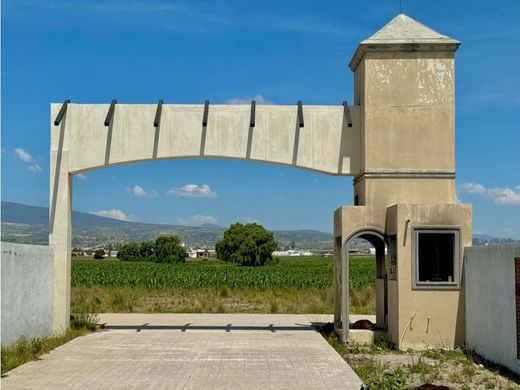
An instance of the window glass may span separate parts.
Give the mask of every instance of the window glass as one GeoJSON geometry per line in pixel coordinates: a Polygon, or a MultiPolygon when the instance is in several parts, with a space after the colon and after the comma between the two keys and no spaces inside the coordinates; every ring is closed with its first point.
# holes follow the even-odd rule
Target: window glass
{"type": "Polygon", "coordinates": [[[414,228],[414,235],[413,233],[414,245],[413,278],[413,285],[418,288],[431,286],[446,287],[455,287],[459,286],[459,255],[459,232],[458,228],[449,229],[443,228],[414,228]]]}
{"type": "Polygon", "coordinates": [[[451,282],[455,281],[454,268],[455,233],[432,233],[420,232],[418,239],[418,272],[419,282],[451,282]]]}

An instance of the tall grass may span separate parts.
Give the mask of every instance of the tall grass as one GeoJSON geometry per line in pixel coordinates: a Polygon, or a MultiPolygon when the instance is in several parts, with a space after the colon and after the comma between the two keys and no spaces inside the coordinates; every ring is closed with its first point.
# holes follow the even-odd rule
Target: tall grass
{"type": "Polygon", "coordinates": [[[47,337],[34,338],[30,339],[22,337],[12,344],[8,346],[1,346],[1,371],[2,375],[7,372],[20,365],[30,361],[35,360],[42,355],[79,336],[84,335],[92,331],[96,328],[97,319],[95,314],[89,313],[80,313],[72,316],[71,321],[70,328],[66,330],[64,334],[47,337]]]}
{"type": "MultiPolygon", "coordinates": [[[[321,314],[333,312],[333,288],[329,287],[323,289],[315,288],[300,289],[295,287],[271,288],[262,290],[246,289],[231,289],[225,286],[220,288],[182,289],[152,289],[127,287],[72,287],[72,312],[85,310],[86,306],[99,313],[109,312],[172,313],[196,312],[217,313],[283,313],[304,314],[308,313],[321,314]]],[[[358,314],[373,314],[375,310],[375,294],[374,287],[367,286],[361,290],[351,290],[351,313],[358,314]]]]}
{"type": "MultiPolygon", "coordinates": [[[[72,312],[206,312],[210,313],[235,312],[258,313],[333,313],[333,266],[332,258],[312,257],[290,257],[282,258],[270,265],[262,267],[243,267],[215,261],[199,261],[182,264],[164,264],[109,261],[74,261],[72,267],[72,312]]],[[[350,266],[351,307],[352,313],[365,314],[375,313],[375,260],[372,256],[353,257],[350,266]]]]}

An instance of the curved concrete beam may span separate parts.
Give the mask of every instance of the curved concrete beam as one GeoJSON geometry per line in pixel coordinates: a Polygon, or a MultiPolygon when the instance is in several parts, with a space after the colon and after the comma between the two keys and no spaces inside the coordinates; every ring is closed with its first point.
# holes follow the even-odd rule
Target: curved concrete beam
{"type": "MultiPolygon", "coordinates": [[[[98,168],[148,160],[183,158],[227,158],[265,162],[302,168],[333,175],[358,175],[360,171],[360,115],[359,106],[350,106],[353,126],[348,127],[342,106],[302,106],[306,126],[299,128],[297,106],[256,105],[255,127],[250,127],[250,105],[210,105],[207,126],[203,126],[203,105],[163,105],[160,125],[153,127],[157,104],[137,105],[117,104],[110,126],[104,127],[104,120],[109,109],[109,104],[68,104],[66,126],[63,135],[63,150],[68,150],[68,173],[78,173],[98,168]]],[[[51,150],[59,150],[60,127],[51,124],[51,150]]],[[[51,123],[58,114],[61,104],[51,104],[51,123]]]]}

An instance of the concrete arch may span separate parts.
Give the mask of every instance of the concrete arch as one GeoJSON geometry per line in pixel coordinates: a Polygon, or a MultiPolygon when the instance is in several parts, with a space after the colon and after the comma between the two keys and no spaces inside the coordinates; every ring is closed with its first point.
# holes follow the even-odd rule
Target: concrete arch
{"type": "Polygon", "coordinates": [[[387,309],[386,298],[386,285],[384,277],[384,260],[386,244],[386,239],[383,231],[376,227],[368,226],[365,228],[361,228],[354,231],[342,242],[341,249],[341,332],[343,341],[347,343],[349,336],[349,310],[350,306],[349,299],[349,253],[348,248],[353,239],[359,238],[364,239],[371,243],[376,248],[376,326],[379,328],[384,328],[386,324],[386,313],[387,309]]]}
{"type": "Polygon", "coordinates": [[[360,106],[351,106],[348,111],[343,106],[303,106],[303,124],[296,106],[257,105],[252,123],[251,107],[247,105],[209,105],[207,112],[204,105],[162,105],[160,120],[156,123],[157,104],[117,104],[112,108],[107,104],[51,104],[51,158],[49,244],[54,247],[54,291],[53,296],[54,316],[53,325],[56,332],[62,331],[68,326],[70,306],[70,272],[72,192],[72,175],[97,169],[139,162],[186,158],[219,158],[260,162],[305,169],[330,175],[358,175],[360,171],[361,146],[360,131],[360,106]],[[53,123],[62,108],[66,108],[58,124],[53,123]]]}
{"type": "MultiPolygon", "coordinates": [[[[78,173],[99,168],[143,161],[180,158],[209,158],[213,157],[256,161],[303,168],[331,175],[358,175],[360,171],[360,106],[351,106],[349,110],[352,126],[348,126],[347,116],[342,106],[303,106],[304,126],[300,127],[296,106],[257,105],[255,111],[254,127],[251,123],[251,108],[247,105],[209,105],[207,123],[203,125],[204,105],[163,105],[160,123],[154,128],[154,117],[158,106],[151,104],[145,105],[115,104],[112,120],[105,127],[105,118],[110,106],[105,104],[69,104],[60,126],[51,125],[51,150],[68,150],[68,173],[78,173]]],[[[58,115],[62,104],[51,104],[51,121],[58,115]]]]}
{"type": "Polygon", "coordinates": [[[369,226],[357,229],[348,236],[343,242],[343,246],[345,246],[351,241],[356,238],[361,238],[366,240],[373,244],[372,240],[376,239],[380,239],[381,241],[385,242],[386,239],[384,234],[384,230],[374,226],[369,226]]]}

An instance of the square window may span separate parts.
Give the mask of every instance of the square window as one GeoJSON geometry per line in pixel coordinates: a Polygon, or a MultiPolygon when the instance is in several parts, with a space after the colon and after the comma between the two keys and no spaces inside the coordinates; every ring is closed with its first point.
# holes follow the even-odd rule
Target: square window
{"type": "Polygon", "coordinates": [[[429,287],[433,286],[444,287],[459,287],[459,229],[432,229],[416,228],[414,231],[414,276],[414,287],[429,287]]]}

